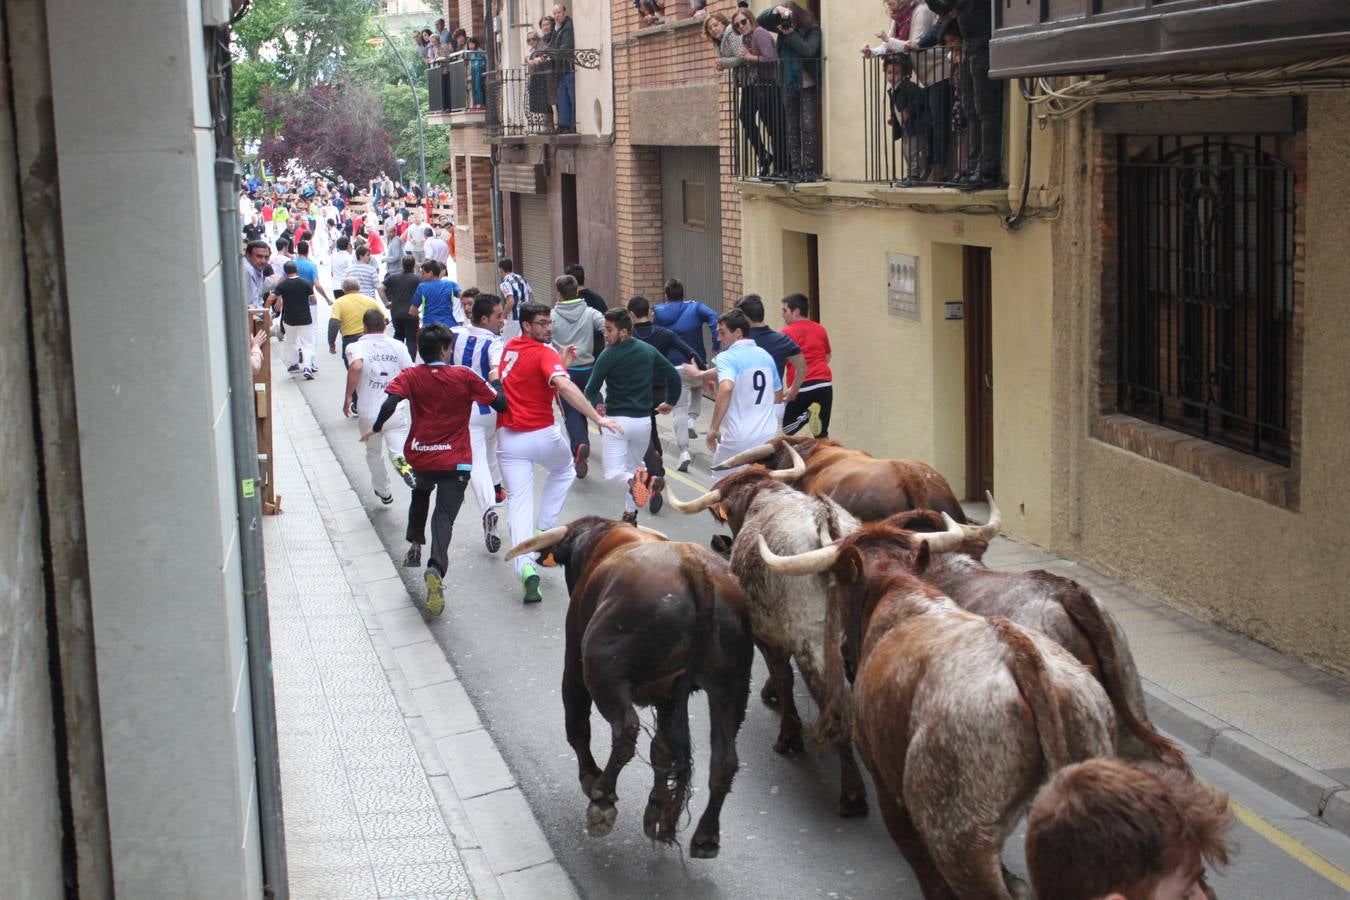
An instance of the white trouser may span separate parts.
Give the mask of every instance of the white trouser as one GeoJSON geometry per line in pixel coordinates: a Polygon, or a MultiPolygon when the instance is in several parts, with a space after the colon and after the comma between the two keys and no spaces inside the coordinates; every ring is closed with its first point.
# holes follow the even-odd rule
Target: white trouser
{"type": "Polygon", "coordinates": [[[299,363],[298,355],[303,352],[304,356],[304,366],[311,369],[314,365],[315,341],[315,325],[311,323],[306,325],[286,325],[288,340],[283,343],[282,351],[283,361],[288,368],[299,363]]]}
{"type": "MultiPolygon", "coordinates": [[[[403,455],[410,425],[406,404],[400,404],[392,416],[387,420],[379,433],[372,436],[365,444],[366,462],[370,472],[372,487],[377,494],[387,496],[391,493],[389,471],[385,458],[403,455]]],[[[371,429],[379,410],[370,411],[370,416],[364,408],[358,415],[358,424],[362,434],[371,429]]]]}
{"type": "MultiPolygon", "coordinates": [[[[715,467],[721,462],[737,454],[772,440],[778,434],[776,430],[750,440],[729,441],[725,440],[720,441],[713,455],[710,465],[715,467]]],[[[718,480],[748,467],[748,464],[724,470],[715,470],[712,475],[718,480]]]]}
{"type": "Polygon", "coordinates": [[[690,378],[682,374],[683,386],[679,400],[673,410],[673,425],[678,449],[682,452],[688,452],[690,444],[688,430],[696,420],[701,410],[703,378],[690,378]]]}
{"type": "Polygon", "coordinates": [[[611,416],[623,428],[623,434],[617,435],[605,430],[601,431],[604,476],[607,481],[617,481],[625,491],[625,511],[630,512],[636,511],[637,507],[631,493],[627,488],[627,481],[632,478],[638,466],[642,465],[650,440],[650,418],[611,416]]]}
{"type": "Polygon", "coordinates": [[[508,341],[521,335],[522,329],[519,320],[506,319],[503,324],[502,334],[504,342],[508,341]]]}
{"type": "MultiPolygon", "coordinates": [[[[559,427],[555,424],[538,430],[522,432],[504,428],[499,429],[497,454],[508,505],[508,526],[512,547],[534,535],[537,526],[541,531],[555,526],[570,487],[576,476],[569,444],[559,427]],[[533,515],[535,465],[543,466],[549,472],[543,488],[538,519],[533,515]]],[[[525,564],[537,559],[537,554],[523,554],[513,560],[518,577],[525,564]]]]}
{"type": "Polygon", "coordinates": [[[502,482],[497,457],[496,410],[483,414],[475,407],[468,421],[473,463],[470,480],[472,489],[482,514],[496,505],[494,485],[502,482]]]}

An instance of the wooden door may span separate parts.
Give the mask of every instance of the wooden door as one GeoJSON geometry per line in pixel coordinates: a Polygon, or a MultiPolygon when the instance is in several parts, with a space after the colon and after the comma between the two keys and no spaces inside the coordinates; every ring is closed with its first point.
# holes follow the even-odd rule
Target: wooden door
{"type": "Polygon", "coordinates": [[[677,278],[684,283],[688,299],[700,301],[717,310],[723,306],[721,223],[720,218],[720,171],[717,150],[663,148],[661,152],[662,226],[663,267],[666,278],[677,278]]]}
{"type": "Polygon", "coordinates": [[[966,499],[982,500],[985,492],[993,490],[993,403],[994,391],[992,361],[991,258],[989,248],[965,247],[963,251],[963,293],[965,326],[966,444],[966,499]]]}

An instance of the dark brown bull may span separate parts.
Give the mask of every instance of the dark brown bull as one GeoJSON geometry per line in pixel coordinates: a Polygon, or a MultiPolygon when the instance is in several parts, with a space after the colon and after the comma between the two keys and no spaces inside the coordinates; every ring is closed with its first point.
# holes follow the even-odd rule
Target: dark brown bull
{"type": "MultiPolygon", "coordinates": [[[[907,570],[926,566],[930,549],[913,534],[882,524],[865,525],[831,546],[784,559],[761,546],[766,563],[833,573],[826,647],[831,704],[850,704],[854,741],[876,783],[878,803],[890,834],[913,869],[926,898],[999,898],[1025,896],[1026,885],[1001,866],[1001,848],[1042,782],[1059,766],[1112,752],[1115,745],[1115,719],[1106,693],[1086,668],[1046,636],[998,617],[987,619],[964,610],[907,570]]],[[[836,720],[822,712],[823,723],[836,720]]]]}
{"type": "Polygon", "coordinates": [[[774,469],[786,469],[793,464],[787,448],[793,446],[807,464],[805,473],[796,484],[799,489],[817,496],[828,496],[863,522],[880,521],[895,513],[924,508],[946,513],[960,524],[967,521],[959,502],[944,477],[932,467],[922,461],[877,459],[864,451],[846,448],[831,440],[800,436],[778,438],[742,452],[720,464],[717,469],[729,469],[757,462],[774,469]]]}
{"type": "Polygon", "coordinates": [[[719,854],[719,814],[738,766],[735,742],[747,705],[753,646],[745,596],[723,560],[695,544],[670,541],[659,533],[596,517],[585,517],[547,531],[513,548],[507,558],[526,552],[546,550],[563,565],[571,598],[565,625],[566,651],[562,688],[568,741],[577,755],[581,787],[589,800],[587,828],[594,837],[609,834],[616,816],[618,774],[634,755],[640,723],[633,704],[656,707],[656,730],[649,749],[655,780],[644,815],[644,831],[653,841],[674,842],[679,818],[688,800],[693,758],[687,708],[689,693],[701,688],[708,696],[711,725],[710,798],[690,844],[690,856],[709,859],[719,854]],[[592,700],[612,728],[611,753],[603,771],[598,767],[590,749],[590,712],[592,700]]]}
{"type": "Polygon", "coordinates": [[[1040,630],[1075,657],[1094,674],[1107,693],[1120,726],[1119,756],[1131,761],[1153,761],[1190,773],[1189,763],[1174,743],[1157,732],[1147,715],[1141,683],[1126,637],[1114,617],[1075,581],[1041,570],[1026,572],[1004,572],[988,569],[981,560],[990,540],[998,534],[1002,516],[990,495],[990,521],[985,525],[954,525],[932,510],[917,510],[892,516],[884,523],[904,531],[924,533],[959,531],[964,535],[959,545],[949,552],[931,553],[925,569],[913,572],[966,610],[987,617],[1002,616],[1022,626],[1040,630]]]}

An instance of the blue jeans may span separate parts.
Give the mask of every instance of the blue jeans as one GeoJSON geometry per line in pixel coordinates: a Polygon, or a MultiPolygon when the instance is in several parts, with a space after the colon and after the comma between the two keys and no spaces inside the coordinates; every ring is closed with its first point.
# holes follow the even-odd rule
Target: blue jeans
{"type": "Polygon", "coordinates": [[[558,120],[559,127],[574,128],[575,124],[576,95],[575,90],[575,72],[567,72],[560,77],[557,96],[558,120]]]}
{"type": "MultiPolygon", "coordinates": [[[[589,444],[588,427],[588,421],[584,415],[575,409],[566,401],[559,396],[558,400],[563,413],[565,430],[567,434],[570,448],[574,454],[579,444],[589,444]]],[[[580,389],[584,391],[592,371],[591,367],[583,368],[569,368],[568,373],[573,383],[580,389]]]]}

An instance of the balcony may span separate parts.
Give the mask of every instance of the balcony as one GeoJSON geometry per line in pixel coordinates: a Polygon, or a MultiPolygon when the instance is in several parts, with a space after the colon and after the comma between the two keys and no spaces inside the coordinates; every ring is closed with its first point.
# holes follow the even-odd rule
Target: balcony
{"type": "MultiPolygon", "coordinates": [[[[576,134],[575,122],[570,130],[561,128],[557,122],[557,92],[560,78],[565,72],[577,69],[598,69],[600,60],[600,52],[591,48],[569,51],[542,50],[532,53],[526,66],[501,69],[485,73],[486,119],[489,139],[498,142],[525,143],[550,142],[581,142],[581,136],[576,134]]],[[[586,98],[577,95],[576,109],[584,108],[586,98]]]]}
{"type": "Polygon", "coordinates": [[[479,50],[457,52],[437,60],[427,68],[428,97],[428,118],[435,124],[462,125],[486,121],[486,52],[479,50]]]}
{"type": "Polygon", "coordinates": [[[919,51],[863,58],[863,98],[864,180],[869,183],[908,188],[953,186],[966,161],[968,131],[959,96],[958,60],[953,53],[941,46],[919,51]]]}
{"type": "MultiPolygon", "coordinates": [[[[733,174],[736,179],[795,183],[825,181],[822,163],[823,141],[821,110],[817,109],[814,129],[810,128],[805,116],[793,109],[791,86],[801,83],[800,62],[779,60],[745,65],[726,70],[731,99],[732,163],[733,174]]],[[[823,70],[825,60],[813,61],[823,70]]]]}
{"type": "Polygon", "coordinates": [[[1284,61],[1295,57],[1350,47],[1350,4],[1342,0],[1303,0],[1293,6],[1283,0],[1002,0],[994,3],[994,33],[990,46],[991,74],[997,77],[1097,73],[1181,66],[1209,62],[1222,65],[1236,57],[1259,57],[1262,64],[1284,61]]]}

